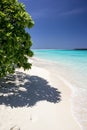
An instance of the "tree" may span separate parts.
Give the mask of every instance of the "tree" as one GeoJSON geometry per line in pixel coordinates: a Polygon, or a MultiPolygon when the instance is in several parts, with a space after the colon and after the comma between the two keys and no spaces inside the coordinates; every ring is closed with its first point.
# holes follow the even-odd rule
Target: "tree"
{"type": "Polygon", "coordinates": [[[31,68],[31,64],[28,61],[28,57],[32,57],[33,53],[30,49],[30,48],[32,44],[31,38],[29,34],[27,33],[25,29],[28,28],[30,29],[34,24],[34,23],[30,15],[26,12],[25,7],[23,4],[18,2],[18,0],[0,0],[0,77],[2,77],[15,72],[15,68],[19,68],[22,67],[25,69],[23,70],[31,68]]]}

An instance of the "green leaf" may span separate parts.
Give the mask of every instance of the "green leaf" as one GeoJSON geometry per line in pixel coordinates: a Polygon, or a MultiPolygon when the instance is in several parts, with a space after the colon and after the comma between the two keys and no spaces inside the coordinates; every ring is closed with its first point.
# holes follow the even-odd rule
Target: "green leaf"
{"type": "Polygon", "coordinates": [[[7,74],[14,73],[17,66],[18,68],[23,67],[25,69],[30,69],[32,64],[28,63],[28,57],[29,57],[33,56],[33,52],[30,50],[31,44],[32,46],[31,36],[25,30],[26,27],[31,28],[34,24],[34,22],[29,14],[26,12],[25,7],[23,3],[19,3],[18,0],[1,0],[0,3],[0,77],[6,76],[7,74]]]}

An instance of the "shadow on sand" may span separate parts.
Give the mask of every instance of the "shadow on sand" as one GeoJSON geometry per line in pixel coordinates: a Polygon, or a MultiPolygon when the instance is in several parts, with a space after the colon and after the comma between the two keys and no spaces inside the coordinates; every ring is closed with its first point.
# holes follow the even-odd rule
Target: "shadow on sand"
{"type": "Polygon", "coordinates": [[[38,101],[42,101],[45,100],[49,102],[56,103],[60,101],[61,99],[61,95],[59,94],[62,94],[58,91],[59,90],[55,88],[51,86],[50,86],[46,80],[40,77],[36,76],[31,76],[27,75],[24,73],[20,72],[16,72],[16,74],[7,76],[6,78],[0,79],[0,85],[3,87],[0,87],[0,105],[3,104],[7,106],[16,107],[25,107],[23,106],[31,107],[35,105],[38,101]]]}

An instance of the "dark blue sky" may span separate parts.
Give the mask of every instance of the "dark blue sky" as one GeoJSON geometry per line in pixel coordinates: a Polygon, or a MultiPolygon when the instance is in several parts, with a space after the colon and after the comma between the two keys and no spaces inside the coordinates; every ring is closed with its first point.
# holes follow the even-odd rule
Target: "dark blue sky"
{"type": "Polygon", "coordinates": [[[87,48],[87,0],[19,0],[19,1],[24,3],[28,12],[32,17],[35,23],[35,25],[33,28],[29,30],[29,34],[30,33],[32,38],[33,44],[32,48],[50,48],[55,49],[53,48],[64,49],[83,48],[87,48]]]}

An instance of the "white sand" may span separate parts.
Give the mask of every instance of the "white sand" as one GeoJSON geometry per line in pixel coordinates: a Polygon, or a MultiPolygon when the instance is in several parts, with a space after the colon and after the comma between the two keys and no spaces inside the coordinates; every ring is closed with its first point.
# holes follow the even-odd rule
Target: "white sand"
{"type": "MultiPolygon", "coordinates": [[[[21,78],[22,76],[22,72],[26,74],[28,78],[23,78],[23,79],[19,81],[17,76],[16,79],[16,83],[17,85],[21,84],[17,91],[18,93],[15,92],[18,97],[15,99],[17,100],[15,103],[11,96],[10,99],[8,101],[4,100],[1,102],[0,100],[0,130],[9,130],[13,127],[17,127],[16,126],[20,128],[20,130],[81,130],[80,126],[79,125],[75,119],[72,113],[71,108],[71,104],[70,100],[71,92],[70,88],[69,88],[59,79],[55,80],[55,82],[53,82],[49,72],[47,70],[33,66],[31,70],[27,71],[24,72],[22,69],[18,70],[17,71],[21,73],[21,78]],[[53,94],[56,93],[56,87],[61,93],[61,97],[58,98],[62,100],[61,101],[57,103],[55,100],[56,99],[52,100],[52,96],[54,95],[50,95],[53,89],[53,94]],[[25,93],[29,84],[30,82],[32,89],[33,87],[35,88],[36,86],[36,92],[38,93],[35,93],[35,91],[32,91],[33,95],[31,95],[36,97],[25,97],[29,95],[26,95],[25,93]],[[26,100],[30,100],[28,99],[31,98],[30,107],[26,100]],[[38,99],[34,99],[40,95],[41,98],[41,100],[37,98],[38,99]],[[40,90],[37,91],[38,88],[39,90],[42,86],[42,90],[38,91],[40,90]],[[32,77],[30,81],[29,79],[30,75],[32,77]],[[25,103],[25,104],[21,101],[22,98],[25,103]],[[42,95],[41,96],[40,93],[41,92],[42,95]],[[47,92],[48,90],[49,92],[49,93],[47,92]],[[20,102],[18,102],[19,99],[20,102]],[[21,97],[24,96],[23,98],[21,97]],[[23,86],[24,84],[24,88],[23,86]],[[18,94],[19,92],[19,96],[18,94]],[[45,94],[46,92],[46,96],[45,94]],[[33,100],[33,104],[32,102],[33,100]]],[[[4,97],[12,94],[14,93],[10,92],[6,95],[4,92],[4,97]]],[[[1,99],[2,97],[2,96],[0,97],[1,99]]],[[[2,92],[1,95],[3,94],[2,92]]],[[[12,129],[15,130],[17,129],[12,129]]]]}

